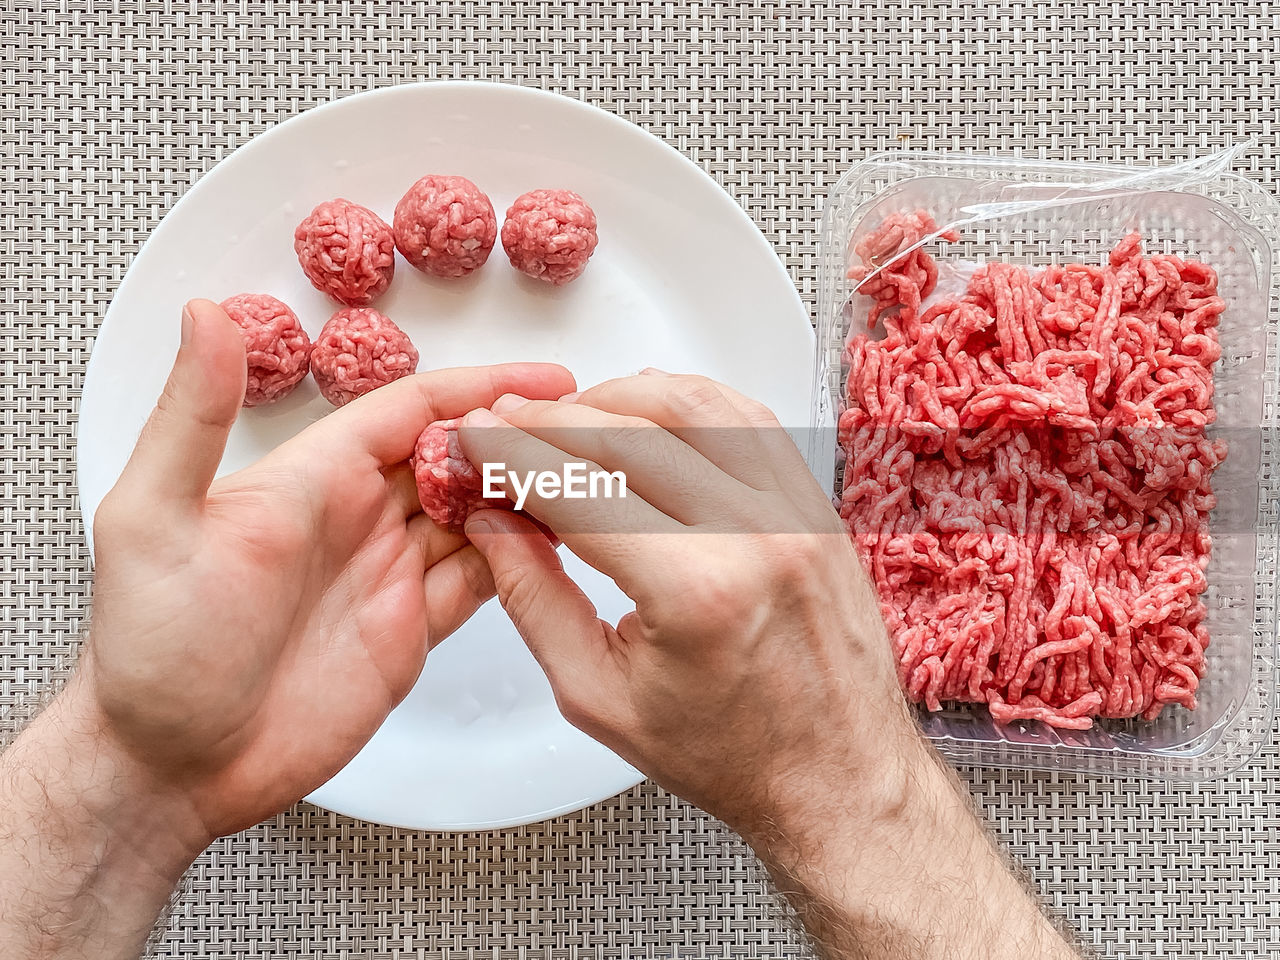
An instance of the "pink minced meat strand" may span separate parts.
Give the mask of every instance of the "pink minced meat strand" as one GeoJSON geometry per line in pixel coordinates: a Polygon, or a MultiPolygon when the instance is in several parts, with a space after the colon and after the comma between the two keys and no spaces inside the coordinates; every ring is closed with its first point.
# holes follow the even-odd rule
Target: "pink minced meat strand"
{"type": "Polygon", "coordinates": [[[514,509],[513,503],[505,498],[484,498],[483,493],[483,477],[463,453],[458,437],[459,418],[433,422],[422,433],[416,442],[412,463],[423,512],[436,523],[452,531],[461,532],[468,517],[478,509],[514,509]]]}
{"type": "Polygon", "coordinates": [[[1216,329],[1224,307],[1211,266],[1169,255],[1143,256],[1137,233],[1123,239],[1103,265],[1053,265],[1036,272],[994,261],[976,270],[962,298],[926,303],[937,269],[921,250],[900,261],[892,254],[937,229],[927,213],[891,217],[855,250],[890,269],[872,278],[869,324],[884,320],[885,339],[856,335],[847,343],[846,407],[838,424],[846,460],[841,512],[877,585],[903,685],[911,699],[937,711],[945,701],[984,703],[996,721],[1038,720],[1059,728],[1088,729],[1096,718],[1155,718],[1170,704],[1194,709],[1209,637],[1203,600],[1210,549],[1211,476],[1226,455],[1226,444],[1205,434],[1213,420],[1213,368],[1221,353],[1216,329]]]}
{"type": "Polygon", "coordinates": [[[293,311],[277,298],[264,294],[239,294],[226,299],[220,305],[241,330],[245,344],[247,368],[246,389],[243,406],[252,407],[272,403],[283,398],[293,391],[308,373],[312,344],[293,311]]]}
{"type": "Polygon", "coordinates": [[[341,197],[318,204],[294,231],[294,248],[302,270],[314,287],[339,302],[351,306],[366,306],[386,291],[394,275],[395,246],[392,228],[371,210],[341,197]]]}
{"type": "MultiPolygon", "coordinates": [[[[937,271],[934,259],[920,248],[904,253],[898,252],[937,232],[937,224],[926,211],[895,213],[885,218],[877,229],[856,242],[854,249],[855,263],[849,266],[848,277],[859,282],[858,292],[875,301],[868,317],[868,328],[874,328],[881,314],[902,304],[915,311],[936,286],[937,271]]],[[[959,238],[953,229],[938,234],[939,239],[954,241],[959,238]]]]}
{"type": "Polygon", "coordinates": [[[571,282],[583,273],[598,243],[596,215],[584,199],[574,191],[540,189],[521,194],[507,211],[501,232],[503,246],[513,266],[527,275],[558,286],[571,282]]]}
{"type": "Polygon", "coordinates": [[[408,337],[393,321],[372,307],[339,309],[325,324],[315,342],[311,356],[311,370],[322,395],[335,406],[341,406],[373,390],[415,372],[419,358],[418,352],[408,337]]]}
{"type": "Polygon", "coordinates": [[[415,182],[400,199],[394,211],[393,230],[396,246],[412,266],[436,277],[459,278],[471,273],[487,261],[497,237],[496,216],[489,198],[472,181],[460,176],[428,175],[415,182]]]}

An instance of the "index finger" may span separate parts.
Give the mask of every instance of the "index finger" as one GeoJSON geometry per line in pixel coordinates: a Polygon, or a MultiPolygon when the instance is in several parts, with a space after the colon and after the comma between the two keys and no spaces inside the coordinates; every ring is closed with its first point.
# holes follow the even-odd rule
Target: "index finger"
{"type": "Polygon", "coordinates": [[[572,373],[558,364],[525,362],[487,366],[450,368],[406,377],[379,388],[334,411],[285,444],[287,448],[296,443],[323,443],[331,454],[345,458],[369,455],[382,468],[408,459],[422,430],[434,421],[462,416],[474,409],[487,408],[504,393],[515,393],[531,399],[554,399],[576,388],[572,373]]]}

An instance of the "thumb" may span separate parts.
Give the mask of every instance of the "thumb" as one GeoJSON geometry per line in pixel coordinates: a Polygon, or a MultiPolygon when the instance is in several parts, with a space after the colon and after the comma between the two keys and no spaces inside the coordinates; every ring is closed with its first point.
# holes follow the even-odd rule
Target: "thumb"
{"type": "Polygon", "coordinates": [[[122,482],[159,501],[177,499],[202,503],[221,460],[229,433],[243,403],[247,374],[244,340],[238,326],[212,301],[196,299],[183,308],[181,344],[164,390],[143,430],[122,476],[122,482]]]}
{"type": "Polygon", "coordinates": [[[546,537],[528,518],[503,510],[481,510],[468,519],[465,534],[489,564],[500,603],[548,677],[561,712],[570,723],[589,732],[599,729],[616,698],[608,698],[608,691],[615,687],[620,655],[614,643],[621,643],[612,627],[598,618],[594,605],[565,572],[555,549],[546,537]]]}

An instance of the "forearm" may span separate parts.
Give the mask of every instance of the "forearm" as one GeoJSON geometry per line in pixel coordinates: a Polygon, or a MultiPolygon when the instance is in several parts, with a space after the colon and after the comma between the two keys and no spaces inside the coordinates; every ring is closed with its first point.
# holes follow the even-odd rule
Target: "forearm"
{"type": "Polygon", "coordinates": [[[851,782],[844,793],[848,803],[795,814],[795,821],[773,824],[769,834],[756,840],[758,851],[826,960],[924,960],[928,958],[1003,960],[1074,960],[1079,956],[1043,914],[1038,900],[972,812],[970,799],[952,773],[922,741],[875,783],[851,782]]]}
{"type": "Polygon", "coordinates": [[[0,757],[0,937],[5,956],[18,960],[88,958],[99,960],[133,960],[140,955],[150,930],[181,875],[205,842],[199,823],[180,798],[160,788],[127,754],[114,749],[77,693],[76,680],[0,757]]]}

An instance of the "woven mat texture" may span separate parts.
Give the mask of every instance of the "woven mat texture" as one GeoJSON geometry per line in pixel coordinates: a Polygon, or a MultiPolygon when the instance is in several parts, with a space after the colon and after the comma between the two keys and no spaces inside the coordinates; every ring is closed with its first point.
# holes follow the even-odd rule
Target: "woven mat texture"
{"type": "MultiPolygon", "coordinates": [[[[1252,135],[1263,145],[1238,161],[1239,172],[1276,187],[1274,96],[1280,59],[1280,12],[1267,4],[969,3],[694,4],[291,2],[5,2],[0,10],[0,112],[3,128],[0,266],[5,290],[0,356],[0,714],[12,729],[72,658],[89,609],[91,576],[74,494],[73,434],[79,390],[97,324],[133,255],[166,211],[213,164],[263,130],[316,104],[374,87],[427,78],[483,78],[543,87],[600,105],[654,132],[700,164],[738,199],[772,241],[810,304],[816,285],[815,212],[827,187],[865,151],[889,147],[1018,150],[1035,157],[1112,160],[1191,157],[1252,135]]],[[[165,958],[607,957],[612,958],[773,957],[806,953],[780,918],[752,856],[708,816],[648,784],[574,816],[503,833],[446,835],[381,828],[301,805],[256,828],[216,843],[195,865],[153,954],[165,958]]],[[[1086,942],[1113,958],[1280,956],[1280,752],[1268,746],[1259,760],[1229,779],[1199,787],[987,770],[965,772],[987,818],[1086,942]]]]}

